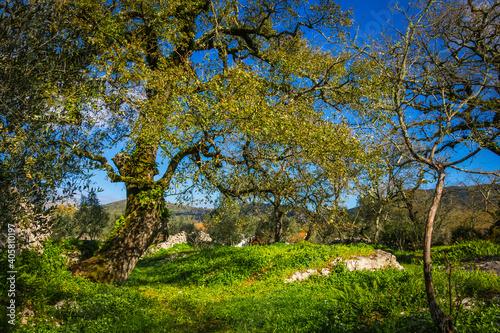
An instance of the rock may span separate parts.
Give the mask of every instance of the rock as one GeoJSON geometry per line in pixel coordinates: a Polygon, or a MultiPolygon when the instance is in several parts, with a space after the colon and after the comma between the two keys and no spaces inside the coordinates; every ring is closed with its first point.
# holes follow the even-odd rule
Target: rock
{"type": "Polygon", "coordinates": [[[56,310],[60,310],[65,308],[76,309],[78,308],[78,304],[74,301],[70,301],[69,299],[67,300],[62,300],[55,304],[54,307],[56,310]]]}
{"type": "Polygon", "coordinates": [[[28,321],[28,319],[34,317],[35,315],[34,311],[27,307],[22,311],[17,314],[21,316],[21,324],[23,325],[27,325],[28,321]]]}
{"type": "Polygon", "coordinates": [[[204,244],[212,242],[210,235],[201,230],[197,230],[188,235],[185,231],[182,232],[175,235],[172,235],[168,237],[167,241],[158,244],[152,248],[147,250],[143,255],[144,256],[149,254],[154,253],[162,249],[168,249],[178,244],[182,244],[191,241],[196,244],[204,244]]]}
{"type": "Polygon", "coordinates": [[[154,253],[162,249],[168,249],[172,247],[177,244],[187,243],[187,237],[188,237],[187,233],[183,231],[183,232],[168,237],[167,241],[159,243],[152,248],[147,250],[143,255],[144,256],[148,255],[149,254],[154,253]]]}
{"type": "Polygon", "coordinates": [[[312,275],[317,275],[318,273],[317,271],[312,269],[308,269],[308,270],[304,272],[300,272],[300,271],[293,274],[291,278],[285,280],[285,283],[289,283],[293,282],[306,280],[308,278],[312,275]]]}
{"type": "Polygon", "coordinates": [[[251,238],[244,238],[237,244],[233,246],[236,247],[243,247],[250,246],[251,244],[251,238]]]}
{"type": "MultiPolygon", "coordinates": [[[[337,258],[330,263],[333,265],[337,265],[341,263],[345,264],[349,271],[360,270],[366,269],[372,271],[387,268],[395,268],[401,270],[405,270],[397,261],[395,256],[390,253],[380,250],[378,250],[370,256],[354,256],[351,258],[345,259],[341,257],[337,258]]],[[[313,275],[329,276],[330,272],[329,268],[323,268],[319,274],[317,270],[311,269],[301,272],[301,271],[294,273],[290,278],[285,280],[285,283],[290,283],[298,281],[303,281],[313,275]]]]}
{"type": "Polygon", "coordinates": [[[461,305],[463,310],[471,310],[474,305],[475,307],[475,303],[472,299],[468,298],[464,298],[463,300],[462,298],[461,305]]]}
{"type": "Polygon", "coordinates": [[[77,250],[71,250],[73,251],[69,251],[61,255],[64,257],[67,257],[68,259],[68,264],[69,264],[80,261],[82,255],[81,251],[77,250]]]}
{"type": "Polygon", "coordinates": [[[388,252],[380,250],[376,250],[375,253],[370,256],[354,256],[348,259],[344,259],[341,257],[335,259],[332,264],[336,265],[340,263],[340,262],[344,263],[349,271],[360,270],[364,270],[364,269],[372,271],[385,268],[395,268],[401,270],[405,270],[397,261],[395,256],[388,252]]]}
{"type": "Polygon", "coordinates": [[[482,258],[478,258],[474,263],[470,263],[465,266],[466,271],[467,270],[479,270],[498,275],[500,275],[500,258],[497,256],[489,256],[482,258]]]}

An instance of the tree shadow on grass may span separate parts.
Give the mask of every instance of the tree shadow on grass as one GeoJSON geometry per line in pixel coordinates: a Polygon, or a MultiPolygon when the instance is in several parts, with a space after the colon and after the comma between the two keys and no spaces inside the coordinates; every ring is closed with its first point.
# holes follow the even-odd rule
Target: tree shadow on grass
{"type": "Polygon", "coordinates": [[[132,286],[137,286],[153,284],[167,284],[177,286],[200,285],[226,285],[235,282],[240,282],[249,278],[255,273],[265,268],[265,263],[263,259],[256,256],[249,255],[244,251],[226,248],[224,249],[214,249],[195,251],[178,252],[174,254],[166,254],[140,260],[136,267],[130,276],[127,285],[132,286]]]}

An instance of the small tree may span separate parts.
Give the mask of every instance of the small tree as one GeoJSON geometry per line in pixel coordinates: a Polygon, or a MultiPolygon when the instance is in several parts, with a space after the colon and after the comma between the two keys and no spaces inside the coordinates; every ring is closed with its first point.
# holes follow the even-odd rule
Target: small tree
{"type": "Polygon", "coordinates": [[[247,214],[241,211],[241,203],[233,199],[227,197],[223,197],[218,199],[218,204],[215,210],[212,211],[205,222],[206,230],[213,240],[226,245],[233,245],[237,244],[243,240],[243,238],[248,237],[254,234],[259,218],[257,215],[247,214]]]}
{"type": "Polygon", "coordinates": [[[55,210],[51,216],[52,232],[52,238],[60,238],[75,237],[77,233],[77,225],[74,216],[78,209],[73,205],[68,205],[62,204],[57,206],[55,210]]]}
{"type": "Polygon", "coordinates": [[[414,160],[432,171],[436,177],[434,195],[427,216],[424,236],[423,257],[423,271],[430,314],[435,324],[441,332],[453,332],[452,312],[445,314],[437,302],[432,274],[431,251],[432,238],[437,212],[441,201],[447,171],[451,168],[462,170],[463,163],[474,157],[484,148],[494,152],[498,147],[498,108],[494,107],[498,102],[498,57],[490,57],[491,52],[498,54],[497,20],[500,4],[486,2],[476,5],[473,1],[444,3],[430,0],[412,7],[414,14],[402,11],[407,21],[406,30],[396,30],[396,38],[387,36],[381,45],[373,45],[370,57],[382,65],[375,74],[383,78],[390,88],[382,101],[374,101],[380,113],[377,117],[385,120],[391,130],[402,137],[406,150],[414,160]],[[445,30],[440,29],[444,21],[449,25],[445,30]]]}
{"type": "Polygon", "coordinates": [[[109,215],[100,203],[95,192],[91,191],[88,196],[82,196],[78,211],[73,215],[76,222],[76,226],[79,231],[77,238],[79,239],[86,235],[92,240],[96,240],[102,233],[109,219],[109,215]]]}
{"type": "Polygon", "coordinates": [[[338,204],[340,195],[346,192],[349,182],[355,175],[354,166],[363,161],[364,157],[361,144],[357,138],[350,133],[347,127],[341,124],[335,124],[319,116],[314,121],[314,125],[319,131],[310,134],[307,141],[302,138],[290,133],[286,143],[277,140],[273,142],[263,140],[256,137],[247,136],[240,141],[233,144],[239,145],[241,153],[241,159],[228,158],[222,159],[230,166],[212,177],[210,182],[226,195],[264,205],[269,205],[271,209],[270,220],[274,234],[274,242],[284,242],[284,236],[286,215],[293,211],[306,210],[311,206],[323,206],[333,204],[338,204]]]}

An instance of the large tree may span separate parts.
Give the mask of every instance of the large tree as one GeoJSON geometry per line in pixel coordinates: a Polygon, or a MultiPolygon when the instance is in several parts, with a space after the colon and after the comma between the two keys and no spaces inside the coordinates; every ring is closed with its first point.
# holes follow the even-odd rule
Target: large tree
{"type": "Polygon", "coordinates": [[[262,141],[289,142],[291,132],[295,135],[293,142],[299,146],[307,141],[307,135],[321,132],[325,126],[319,126],[316,100],[323,88],[341,86],[345,83],[345,62],[349,56],[320,50],[305,38],[328,36],[331,43],[337,41],[349,20],[334,2],[324,1],[308,6],[291,1],[253,1],[242,3],[235,1],[81,1],[74,1],[76,9],[73,23],[92,34],[90,42],[100,50],[90,67],[92,82],[99,82],[100,89],[89,89],[93,94],[86,104],[68,95],[58,95],[52,101],[50,111],[56,115],[73,112],[80,122],[79,126],[69,125],[64,129],[74,129],[75,135],[54,141],[106,171],[111,182],[124,182],[127,195],[127,210],[95,257],[69,267],[74,272],[102,282],[125,281],[138,260],[160,231],[165,230],[168,215],[163,196],[175,186],[189,179],[194,181],[227,164],[225,157],[235,153],[234,138],[250,135],[262,141]],[[123,148],[112,159],[114,166],[105,155],[103,149],[118,146],[123,148]]]}

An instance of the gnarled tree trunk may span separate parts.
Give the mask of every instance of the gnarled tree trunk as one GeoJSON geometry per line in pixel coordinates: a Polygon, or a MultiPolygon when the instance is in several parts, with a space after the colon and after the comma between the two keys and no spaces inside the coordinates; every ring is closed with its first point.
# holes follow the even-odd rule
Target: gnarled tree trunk
{"type": "Polygon", "coordinates": [[[130,214],[126,214],[120,227],[118,227],[116,234],[111,237],[103,246],[95,256],[84,261],[73,264],[70,269],[73,273],[82,275],[93,281],[104,283],[110,283],[116,281],[125,283],[129,275],[139,259],[153,241],[163,224],[161,213],[159,208],[137,206],[130,214]]]}
{"type": "Polygon", "coordinates": [[[117,166],[121,175],[134,181],[126,183],[127,197],[127,203],[125,215],[120,219],[111,235],[109,235],[106,241],[96,255],[84,261],[73,264],[69,267],[73,274],[82,275],[93,281],[104,283],[110,283],[116,281],[125,283],[129,275],[139,259],[153,242],[159,233],[165,233],[168,214],[163,196],[163,189],[155,187],[153,177],[158,173],[155,167],[154,161],[156,150],[150,147],[142,147],[141,151],[137,149],[132,156],[124,154],[118,154],[113,160],[117,166]]]}

